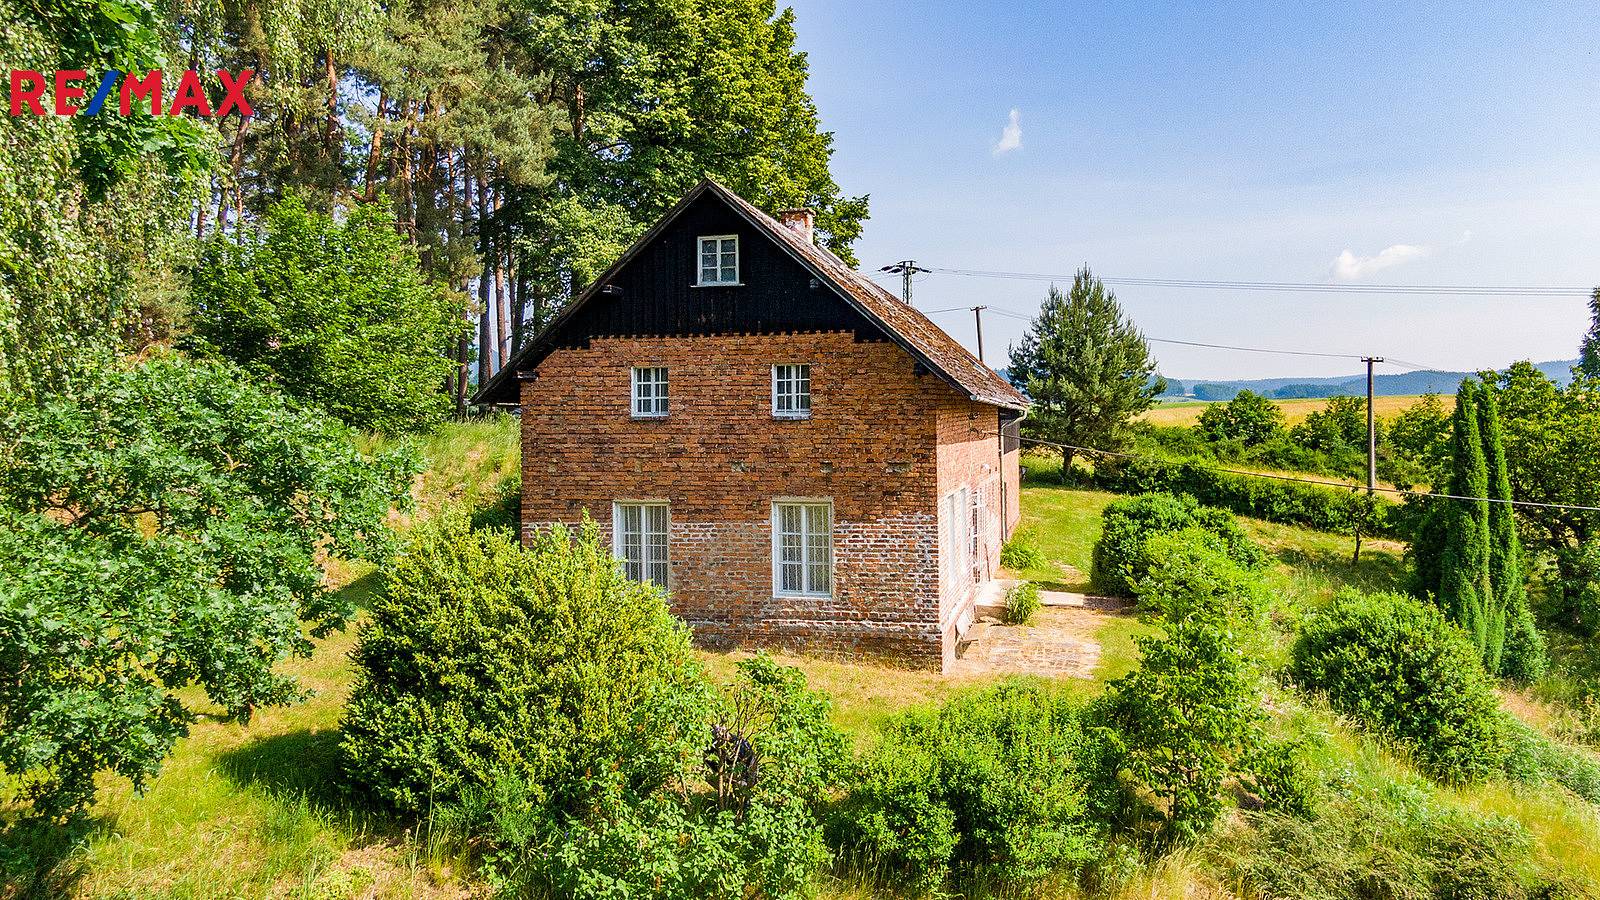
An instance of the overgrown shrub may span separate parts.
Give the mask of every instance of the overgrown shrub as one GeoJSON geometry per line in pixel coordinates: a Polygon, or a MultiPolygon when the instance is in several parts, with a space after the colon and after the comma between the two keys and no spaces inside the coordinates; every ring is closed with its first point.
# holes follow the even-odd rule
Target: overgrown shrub
{"type": "Polygon", "coordinates": [[[1107,725],[1118,764],[1154,799],[1159,828],[1152,837],[1163,843],[1197,835],[1212,826],[1225,807],[1223,789],[1227,780],[1245,768],[1245,761],[1259,744],[1261,710],[1254,670],[1239,646],[1227,617],[1215,607],[1196,607],[1180,619],[1159,620],[1160,634],[1136,639],[1142,656],[1138,669],[1111,684],[1096,709],[1096,720],[1107,725]]]}
{"type": "Polygon", "coordinates": [[[1091,480],[1094,487],[1120,494],[1163,492],[1191,495],[1201,503],[1259,519],[1341,533],[1351,533],[1359,526],[1367,536],[1394,536],[1395,529],[1391,519],[1395,503],[1378,499],[1368,514],[1368,497],[1355,489],[1270,479],[1220,471],[1208,464],[1175,460],[1099,459],[1091,480]]]}
{"type": "Polygon", "coordinates": [[[981,876],[1004,882],[1025,882],[1056,870],[1080,866],[1097,856],[1096,824],[1088,812],[1088,790],[1079,764],[1089,740],[1082,730],[1079,709],[1070,698],[1033,683],[1013,682],[954,698],[941,707],[903,713],[885,726],[878,745],[861,760],[850,792],[830,820],[829,837],[845,863],[895,885],[933,892],[957,876],[981,876]]]}
{"type": "Polygon", "coordinates": [[[1038,546],[1036,535],[1029,529],[1018,530],[1002,547],[1001,562],[1004,567],[1018,570],[1044,567],[1049,562],[1038,546]]]}
{"type": "Polygon", "coordinates": [[[1345,590],[1330,609],[1312,619],[1294,645],[1288,675],[1304,689],[1325,693],[1334,709],[1411,750],[1419,765],[1436,779],[1447,782],[1476,781],[1500,770],[1508,752],[1504,717],[1474,648],[1436,609],[1399,594],[1362,595],[1345,590]]]}
{"type": "Polygon", "coordinates": [[[806,688],[804,675],[763,655],[738,663],[738,680],[715,700],[713,716],[718,729],[701,732],[713,745],[703,754],[678,756],[668,781],[641,789],[613,759],[573,775],[584,803],[565,809],[537,803],[540,792],[510,773],[497,776],[487,788],[468,787],[460,802],[442,810],[445,830],[482,851],[489,881],[504,895],[576,898],[780,898],[800,896],[812,876],[829,858],[814,805],[836,785],[846,758],[844,737],[828,722],[829,701],[806,688]]]}
{"type": "Polygon", "coordinates": [[[1041,607],[1038,587],[1031,582],[1024,582],[1015,586],[1007,593],[1005,615],[1005,621],[1009,624],[1026,624],[1041,607]]]}
{"type": "Polygon", "coordinates": [[[1207,609],[1245,623],[1257,623],[1265,608],[1266,588],[1258,572],[1230,556],[1228,542],[1216,533],[1198,525],[1191,525],[1175,532],[1150,534],[1138,548],[1129,570],[1143,573],[1131,587],[1143,610],[1171,619],[1180,619],[1197,609],[1207,609]]]}
{"type": "Polygon", "coordinates": [[[1225,510],[1202,507],[1192,497],[1156,493],[1115,499],[1102,510],[1103,532],[1093,548],[1091,579],[1096,588],[1102,592],[1123,596],[1133,595],[1135,583],[1145,575],[1143,545],[1153,535],[1197,527],[1215,535],[1227,555],[1242,566],[1254,568],[1264,564],[1266,555],[1225,510]]]}
{"type": "Polygon", "coordinates": [[[575,534],[556,526],[524,553],[503,530],[472,531],[463,517],[454,514],[417,529],[405,553],[397,560],[352,653],[358,675],[343,721],[345,762],[352,779],[386,803],[410,812],[459,797],[470,785],[486,790],[498,776],[525,783],[539,805],[580,804],[587,799],[579,775],[613,767],[632,790],[646,792],[675,773],[682,755],[699,753],[705,738],[701,727],[709,701],[684,627],[671,616],[658,589],[626,580],[590,523],[575,534]]]}

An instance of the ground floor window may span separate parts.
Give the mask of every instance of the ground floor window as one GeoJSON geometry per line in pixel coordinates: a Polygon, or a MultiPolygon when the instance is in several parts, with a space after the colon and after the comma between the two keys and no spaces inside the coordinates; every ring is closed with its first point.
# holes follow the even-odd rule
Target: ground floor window
{"type": "Polygon", "coordinates": [[[777,501],[773,506],[774,558],[774,588],[776,594],[794,596],[832,596],[832,516],[831,501],[802,501],[777,501]]]}
{"type": "Polygon", "coordinates": [[[626,576],[635,581],[650,582],[666,588],[668,581],[668,560],[669,508],[666,502],[619,502],[614,505],[613,542],[614,555],[621,561],[626,576]]]}

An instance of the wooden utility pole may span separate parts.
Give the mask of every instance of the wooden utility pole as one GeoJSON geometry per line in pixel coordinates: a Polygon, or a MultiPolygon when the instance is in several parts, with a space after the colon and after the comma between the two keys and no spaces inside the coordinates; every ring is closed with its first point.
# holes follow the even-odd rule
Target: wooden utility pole
{"type": "Polygon", "coordinates": [[[977,354],[980,362],[984,361],[983,345],[981,327],[981,311],[987,308],[986,306],[976,306],[971,308],[975,315],[977,348],[977,354]]]}
{"type": "Polygon", "coordinates": [[[1376,442],[1374,396],[1374,364],[1385,361],[1380,357],[1367,357],[1362,359],[1367,365],[1367,426],[1368,448],[1368,497],[1375,495],[1376,483],[1376,442]]]}
{"type": "MultiPolygon", "coordinates": [[[[1367,364],[1367,453],[1368,457],[1367,478],[1368,514],[1374,501],[1376,490],[1376,440],[1373,367],[1375,363],[1385,361],[1380,357],[1366,357],[1361,359],[1367,364]]],[[[1362,538],[1362,530],[1363,522],[1356,522],[1354,529],[1355,546],[1352,560],[1353,564],[1359,563],[1362,538]]]]}

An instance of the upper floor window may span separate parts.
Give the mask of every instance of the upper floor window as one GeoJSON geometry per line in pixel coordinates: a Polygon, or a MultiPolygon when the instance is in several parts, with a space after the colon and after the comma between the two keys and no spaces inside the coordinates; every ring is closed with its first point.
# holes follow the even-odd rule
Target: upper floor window
{"type": "Polygon", "coordinates": [[[805,364],[773,365],[773,415],[782,418],[804,418],[809,416],[811,411],[809,365],[805,364]]]}
{"type": "Polygon", "coordinates": [[[613,547],[615,557],[621,562],[624,573],[630,580],[653,583],[666,588],[668,581],[669,506],[663,502],[646,502],[638,503],[618,502],[614,504],[613,547]]]}
{"type": "Polygon", "coordinates": [[[829,501],[781,501],[773,503],[774,585],[776,595],[785,596],[829,597],[832,593],[832,507],[829,501]]]}
{"type": "Polygon", "coordinates": [[[632,416],[637,417],[665,417],[668,413],[668,370],[664,367],[633,367],[632,371],[632,416]]]}
{"type": "Polygon", "coordinates": [[[703,236],[699,238],[699,278],[697,283],[701,285],[737,285],[739,280],[738,238],[735,234],[721,236],[703,236]]]}

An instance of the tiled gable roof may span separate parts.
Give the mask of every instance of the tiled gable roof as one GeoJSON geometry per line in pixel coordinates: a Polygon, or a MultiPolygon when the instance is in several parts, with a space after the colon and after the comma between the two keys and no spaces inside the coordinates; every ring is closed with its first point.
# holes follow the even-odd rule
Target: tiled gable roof
{"type": "Polygon", "coordinates": [[[574,301],[471,399],[473,403],[515,404],[518,399],[516,373],[534,354],[549,350],[544,339],[560,328],[573,312],[592,297],[603,285],[644,247],[651,243],[678,214],[705,192],[713,192],[825,282],[836,288],[851,306],[874,323],[918,361],[969,399],[1005,408],[1024,411],[1029,404],[1025,396],[921,313],[852,269],[828,251],[813,244],[711,178],[705,178],[574,301]]]}

